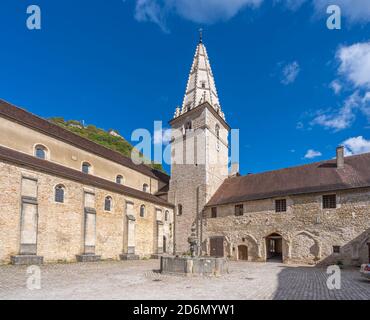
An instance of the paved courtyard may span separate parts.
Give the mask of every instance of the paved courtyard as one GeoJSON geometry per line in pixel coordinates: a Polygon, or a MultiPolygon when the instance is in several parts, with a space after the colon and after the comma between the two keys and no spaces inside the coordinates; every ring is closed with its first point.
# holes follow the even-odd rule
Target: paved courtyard
{"type": "Polygon", "coordinates": [[[303,266],[288,266],[277,263],[230,262],[229,269],[229,274],[216,278],[189,278],[178,276],[162,275],[155,271],[159,268],[159,260],[111,262],[105,262],[85,264],[69,264],[45,265],[41,267],[41,290],[27,290],[27,267],[19,266],[0,266],[0,299],[163,299],[167,300],[176,299],[329,299],[355,299],[370,300],[370,281],[361,278],[357,270],[342,270],[341,290],[328,290],[326,284],[328,276],[325,269],[303,266]]]}

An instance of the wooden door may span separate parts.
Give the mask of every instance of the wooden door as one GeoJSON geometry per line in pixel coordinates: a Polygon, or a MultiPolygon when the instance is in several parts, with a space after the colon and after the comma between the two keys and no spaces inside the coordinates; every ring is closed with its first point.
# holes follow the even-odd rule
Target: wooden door
{"type": "Polygon", "coordinates": [[[224,255],[224,248],[223,244],[224,238],[222,237],[215,237],[210,239],[210,255],[214,257],[223,257],[224,255]]]}
{"type": "Polygon", "coordinates": [[[238,260],[248,260],[248,247],[244,245],[239,245],[238,248],[238,260]]]}

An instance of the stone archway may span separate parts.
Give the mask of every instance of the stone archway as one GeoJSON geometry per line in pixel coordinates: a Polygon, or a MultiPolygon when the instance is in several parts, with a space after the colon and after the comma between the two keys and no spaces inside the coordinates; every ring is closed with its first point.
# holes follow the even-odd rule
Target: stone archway
{"type": "Polygon", "coordinates": [[[291,245],[289,249],[289,257],[292,261],[301,262],[312,264],[315,264],[321,257],[321,245],[319,240],[311,233],[305,230],[303,230],[295,233],[292,238],[291,245]]]}
{"type": "Polygon", "coordinates": [[[283,238],[281,234],[276,232],[272,233],[266,237],[265,236],[266,254],[266,261],[277,262],[283,262],[283,238]]]}
{"type": "Polygon", "coordinates": [[[247,247],[248,255],[248,260],[251,261],[261,261],[261,254],[260,245],[259,243],[253,235],[249,234],[239,234],[238,236],[229,238],[232,239],[232,247],[231,256],[236,260],[240,260],[238,252],[238,248],[239,246],[243,246],[247,247]]]}

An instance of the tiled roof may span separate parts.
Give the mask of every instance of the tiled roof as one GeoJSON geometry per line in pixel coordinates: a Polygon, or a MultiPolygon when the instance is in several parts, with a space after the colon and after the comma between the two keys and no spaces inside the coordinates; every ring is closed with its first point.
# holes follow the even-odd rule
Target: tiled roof
{"type": "Polygon", "coordinates": [[[166,183],[168,182],[170,176],[149,167],[143,164],[139,165],[134,164],[130,158],[126,157],[121,154],[75,134],[33,114],[0,99],[0,116],[28,127],[59,140],[63,141],[76,147],[92,153],[132,169],[150,177],[161,180],[166,183]]]}
{"type": "Polygon", "coordinates": [[[0,146],[0,160],[13,164],[17,164],[37,171],[58,176],[87,185],[103,189],[109,191],[114,192],[139,199],[168,207],[173,207],[173,205],[164,200],[149,193],[147,193],[122,185],[91,175],[83,173],[79,171],[45,160],[39,159],[33,156],[0,146]]]}
{"type": "Polygon", "coordinates": [[[370,187],[370,153],[360,155],[345,157],[345,163],[344,168],[337,168],[336,164],[336,160],[329,160],[310,164],[257,174],[252,174],[243,176],[227,178],[208,203],[207,206],[211,206],[235,203],[246,201],[301,194],[315,193],[320,192],[328,192],[349,189],[370,187]]]}

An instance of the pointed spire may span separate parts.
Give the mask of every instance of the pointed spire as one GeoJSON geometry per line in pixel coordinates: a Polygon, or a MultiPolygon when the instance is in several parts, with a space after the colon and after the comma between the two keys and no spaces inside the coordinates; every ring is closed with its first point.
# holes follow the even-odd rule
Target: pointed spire
{"type": "Polygon", "coordinates": [[[200,36],[198,45],[197,46],[193,62],[189,76],[184,99],[181,110],[181,115],[205,102],[208,102],[218,113],[224,120],[225,118],[221,109],[218,96],[214,78],[210,64],[206,48],[203,43],[203,31],[201,28],[199,31],[200,36]]]}

